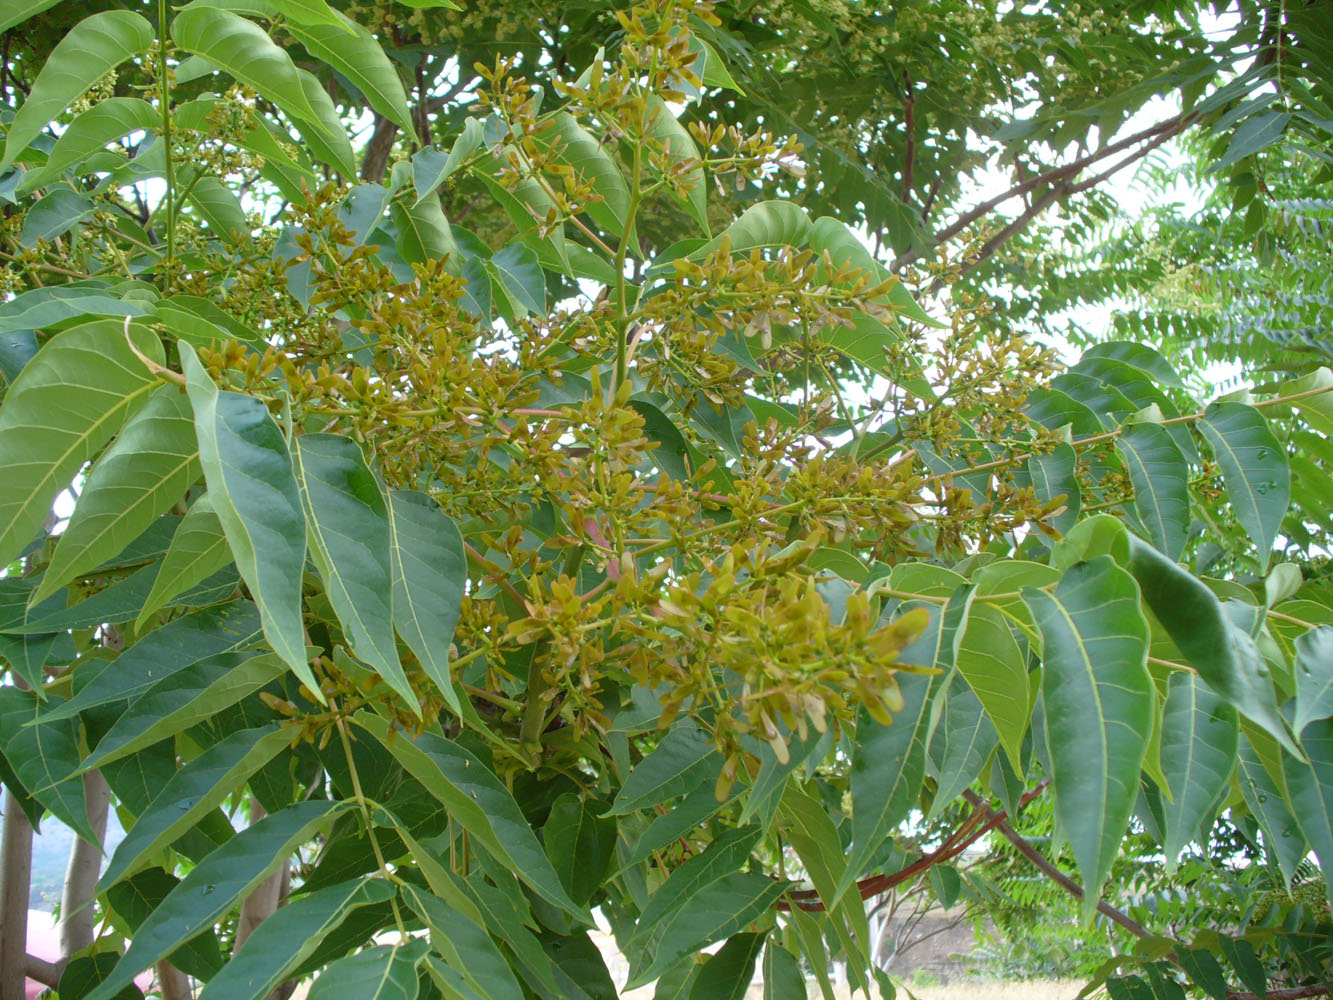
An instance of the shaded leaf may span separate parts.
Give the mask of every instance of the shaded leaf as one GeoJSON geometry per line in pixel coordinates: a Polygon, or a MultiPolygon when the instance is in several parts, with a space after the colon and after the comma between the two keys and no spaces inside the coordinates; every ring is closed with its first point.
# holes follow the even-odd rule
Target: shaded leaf
{"type": "Polygon", "coordinates": [[[767,935],[762,933],[743,933],[732,936],[718,952],[708,958],[696,975],[689,996],[691,1000],[743,1000],[754,974],[754,969],[767,935]]]}
{"type": "Polygon", "coordinates": [[[1148,626],[1141,613],[1135,580],[1106,555],[1069,568],[1052,594],[1029,587],[1022,592],[1043,637],[1043,694],[1046,739],[1050,752],[1057,821],[1071,845],[1087,891],[1082,909],[1085,923],[1091,919],[1134,806],[1155,704],[1152,682],[1147,670],[1148,626]]]}
{"type": "Polygon", "coordinates": [[[1272,557],[1273,542],[1289,506],[1290,492],[1290,474],[1285,451],[1273,434],[1265,418],[1253,407],[1238,402],[1217,402],[1208,407],[1198,425],[1211,447],[1222,471],[1228,497],[1238,520],[1257,547],[1261,568],[1266,569],[1272,557]]]}
{"type": "Polygon", "coordinates": [[[1199,833],[1201,825],[1211,820],[1236,766],[1239,726],[1235,709],[1193,673],[1176,672],[1171,675],[1162,717],[1161,764],[1170,798],[1163,805],[1165,824],[1163,847],[1168,869],[1173,870],[1179,854],[1199,833]]]}
{"type": "Polygon", "coordinates": [[[367,878],[344,883],[298,897],[278,909],[258,926],[223,968],[205,986],[198,1000],[261,1000],[280,984],[316,949],[323,939],[357,908],[386,901],[394,896],[394,887],[383,879],[367,878]]]}
{"type": "Polygon", "coordinates": [[[51,121],[63,113],[107,73],[126,60],[147,50],[155,36],[151,24],[139,14],[126,10],[109,10],[94,14],[75,24],[48,55],[8,129],[0,169],[11,164],[51,121]]]}
{"type": "Polygon", "coordinates": [[[136,629],[141,628],[151,615],[231,562],[232,558],[222,526],[210,496],[206,492],[194,502],[180,520],[149,593],[136,621],[136,629]]]}
{"type": "Polygon", "coordinates": [[[274,724],[232,733],[175,771],[165,785],[157,789],[149,805],[139,816],[117,848],[99,882],[99,892],[104,890],[133,871],[143,861],[169,845],[193,827],[206,814],[223,803],[257,770],[274,758],[282,748],[290,744],[290,735],[274,724]]]}
{"type": "Polygon", "coordinates": [[[203,659],[158,681],[138,698],[98,743],[96,748],[83,764],[85,771],[130,754],[206,720],[238,702],[281,675],[283,666],[279,658],[270,653],[228,652],[203,659]]]}
{"type": "Polygon", "coordinates": [[[239,570],[257,604],[268,641],[317,699],[325,700],[306,660],[300,588],[305,559],[306,523],[286,441],[261,399],[232,392],[219,392],[189,345],[181,344],[181,357],[195,419],[201,460],[213,505],[239,570]]]}
{"type": "Polygon", "coordinates": [[[399,662],[393,631],[390,519],[381,486],[365,462],[359,445],[349,438],[330,434],[306,434],[297,439],[293,459],[304,506],[311,554],[325,585],[326,593],[356,655],[371,666],[400,696],[414,713],[420,713],[418,701],[399,662]]]}
{"type": "Polygon", "coordinates": [[[1323,626],[1306,632],[1295,639],[1296,662],[1295,666],[1296,688],[1296,702],[1293,726],[1298,736],[1311,721],[1333,716],[1333,627],[1323,626]]]}
{"type": "Polygon", "coordinates": [[[459,530],[430,497],[422,493],[395,490],[389,493],[391,539],[393,624],[451,708],[460,710],[449,667],[448,652],[459,615],[467,576],[465,547],[459,530]]]}
{"type": "Polygon", "coordinates": [[[128,419],[120,433],[90,471],[66,530],[62,533],[32,601],[39,602],[69,580],[96,567],[115,556],[177,502],[200,474],[192,415],[187,397],[174,385],[163,385],[128,419]]]}
{"type": "Polygon", "coordinates": [[[627,777],[606,815],[624,815],[640,809],[648,809],[693,790],[720,768],[711,740],[693,721],[685,720],[672,727],[656,748],[637,764],[627,777]]]}
{"type": "Polygon", "coordinates": [[[581,921],[589,919],[583,909],[570,898],[514,798],[497,777],[461,745],[426,731],[411,741],[403,733],[391,733],[385,720],[362,711],[352,719],[382,743],[400,763],[444,805],[454,820],[543,899],[581,921]]]}
{"type": "Polygon", "coordinates": [[[1310,723],[1304,728],[1301,743],[1309,759],[1307,763],[1286,754],[1282,754],[1282,768],[1293,813],[1320,864],[1327,886],[1329,895],[1333,897],[1333,719],[1323,719],[1310,723]]]}
{"type": "Polygon", "coordinates": [[[1190,502],[1188,490],[1189,469],[1184,457],[1164,427],[1153,423],[1142,422],[1126,425],[1115,442],[1134,487],[1135,508],[1154,546],[1172,560],[1179,559],[1186,540],[1190,519],[1190,502]]]}
{"type": "Polygon", "coordinates": [[[303,801],[259,820],[202,860],[143,922],[111,975],[87,999],[108,1000],[142,971],[205,928],[213,925],[237,902],[281,864],[295,848],[309,839],[349,804],[318,801],[303,801]]]}
{"type": "Polygon", "coordinates": [[[1251,638],[1230,622],[1217,598],[1207,586],[1153,548],[1131,537],[1129,568],[1137,580],[1144,601],[1164,627],[1186,661],[1216,691],[1245,715],[1280,741],[1290,752],[1300,754],[1277,707],[1272,685],[1262,670],[1262,662],[1251,638]]]}
{"type": "MultiPolygon", "coordinates": [[[[159,384],[130,348],[122,321],[98,320],[60,332],[50,339],[13,382],[0,409],[0,464],[6,471],[0,482],[0,563],[8,563],[30,541],[47,516],[58,493],[71,483],[76,473],[117,430],[159,384]]],[[[159,339],[137,323],[130,326],[129,337],[137,350],[158,364],[164,360],[159,339]]]]}

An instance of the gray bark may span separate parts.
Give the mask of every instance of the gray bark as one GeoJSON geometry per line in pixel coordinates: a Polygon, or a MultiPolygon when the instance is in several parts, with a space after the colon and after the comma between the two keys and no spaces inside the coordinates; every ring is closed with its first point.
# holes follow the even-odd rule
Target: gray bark
{"type": "Polygon", "coordinates": [[[62,893],[59,933],[62,960],[66,960],[93,943],[95,910],[93,903],[102,860],[100,842],[105,835],[110,799],[109,785],[99,771],[90,771],[83,776],[88,816],[99,843],[90,843],[82,838],[76,838],[72,845],[62,893]]]}
{"type": "Polygon", "coordinates": [[[31,875],[32,826],[12,793],[6,789],[4,799],[4,819],[3,834],[0,840],[0,1000],[24,1000],[26,959],[27,915],[31,875]]]}

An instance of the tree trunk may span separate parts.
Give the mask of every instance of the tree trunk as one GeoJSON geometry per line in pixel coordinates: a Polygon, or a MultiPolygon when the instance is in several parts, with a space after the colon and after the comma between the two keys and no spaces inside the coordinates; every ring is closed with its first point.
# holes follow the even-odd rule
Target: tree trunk
{"type": "MultiPolygon", "coordinates": [[[[259,925],[276,911],[290,884],[290,860],[256,886],[242,903],[236,938],[236,948],[240,947],[259,925]]],[[[249,813],[251,826],[267,814],[259,802],[252,798],[249,813]]]]}
{"type": "Polygon", "coordinates": [[[376,113],[374,131],[365,151],[361,173],[361,181],[368,183],[382,183],[387,172],[389,158],[398,132],[398,126],[388,119],[376,113]]]}
{"type": "Polygon", "coordinates": [[[72,844],[61,900],[61,921],[59,927],[61,959],[66,960],[90,945],[94,938],[95,911],[93,903],[102,860],[101,842],[104,838],[108,815],[110,796],[109,786],[100,771],[90,771],[83,776],[88,816],[99,843],[92,843],[77,837],[72,844]]]}
{"type": "Polygon", "coordinates": [[[27,933],[27,918],[31,873],[32,826],[12,792],[6,789],[4,797],[4,816],[3,835],[0,841],[0,1000],[24,1000],[27,933]]]}
{"type": "Polygon", "coordinates": [[[156,963],[155,967],[160,993],[163,1000],[192,1000],[192,994],[188,977],[168,961],[164,959],[156,963]]]}

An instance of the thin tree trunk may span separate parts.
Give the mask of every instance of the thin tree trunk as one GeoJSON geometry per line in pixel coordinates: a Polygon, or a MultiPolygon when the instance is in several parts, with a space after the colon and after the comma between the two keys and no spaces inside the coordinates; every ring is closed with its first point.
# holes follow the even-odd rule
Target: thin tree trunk
{"type": "Polygon", "coordinates": [[[361,181],[369,183],[382,183],[387,172],[389,157],[398,133],[398,126],[387,118],[376,114],[374,131],[364,154],[361,172],[361,181]]]}
{"type": "Polygon", "coordinates": [[[192,1000],[192,993],[188,977],[168,961],[164,959],[156,963],[155,967],[160,993],[163,1000],[192,1000]]]}
{"type": "Polygon", "coordinates": [[[0,1000],[25,1000],[27,917],[31,877],[32,826],[12,792],[6,789],[4,797],[4,817],[3,834],[0,840],[0,1000]]]}
{"type": "Polygon", "coordinates": [[[82,838],[76,838],[72,845],[62,895],[59,931],[62,962],[90,945],[94,938],[94,898],[102,860],[101,842],[104,838],[108,815],[110,796],[109,786],[100,771],[88,771],[83,777],[89,822],[99,842],[90,843],[82,838]]]}
{"type": "MultiPolygon", "coordinates": [[[[283,892],[284,882],[288,879],[289,862],[285,862],[283,866],[258,884],[242,903],[236,938],[236,948],[240,947],[259,925],[276,911],[283,892]]],[[[252,798],[250,804],[249,815],[251,826],[267,814],[259,802],[252,798]]]]}

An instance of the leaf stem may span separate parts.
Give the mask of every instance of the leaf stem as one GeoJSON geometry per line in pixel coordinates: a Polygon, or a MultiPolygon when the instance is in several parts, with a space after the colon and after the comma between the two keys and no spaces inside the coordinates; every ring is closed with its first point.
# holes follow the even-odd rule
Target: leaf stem
{"type": "Polygon", "coordinates": [[[158,0],[158,55],[159,97],[162,115],[162,130],[165,154],[165,185],[164,200],[167,207],[166,239],[167,249],[164,271],[164,291],[168,291],[175,265],[175,240],[176,216],[174,162],[173,164],[169,72],[167,62],[167,0],[158,0]]]}
{"type": "Polygon", "coordinates": [[[641,177],[642,161],[642,139],[634,145],[631,172],[630,197],[626,211],[624,229],[615,253],[614,262],[617,283],[616,322],[616,362],[615,375],[612,387],[612,399],[627,377],[628,357],[627,333],[629,324],[627,299],[628,285],[625,274],[625,265],[631,238],[642,195],[641,177]]]}
{"type": "MultiPolygon", "coordinates": [[[[352,783],[355,798],[364,820],[369,840],[379,868],[390,881],[397,881],[387,864],[377,839],[367,800],[364,794],[352,752],[349,738],[343,717],[339,714],[335,720],[352,783]]],[[[406,941],[407,933],[395,898],[390,900],[396,925],[402,939],[406,941]]]]}

